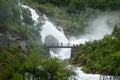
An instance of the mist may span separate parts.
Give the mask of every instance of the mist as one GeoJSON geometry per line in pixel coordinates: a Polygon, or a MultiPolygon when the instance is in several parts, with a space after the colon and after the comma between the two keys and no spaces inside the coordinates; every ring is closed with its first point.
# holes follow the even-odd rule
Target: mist
{"type": "Polygon", "coordinates": [[[83,43],[83,45],[86,41],[90,41],[102,39],[104,35],[109,34],[111,34],[113,30],[115,24],[119,23],[118,20],[118,19],[117,15],[109,14],[110,15],[106,14],[108,15],[101,15],[93,20],[92,20],[90,24],[86,29],[86,33],[85,34],[78,37],[79,38],[73,37],[72,37],[68,40],[73,44],[83,43]]]}

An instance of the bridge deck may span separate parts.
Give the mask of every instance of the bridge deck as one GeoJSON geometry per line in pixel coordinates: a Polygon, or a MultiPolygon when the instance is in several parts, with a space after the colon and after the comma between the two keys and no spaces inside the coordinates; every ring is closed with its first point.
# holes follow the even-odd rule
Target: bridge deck
{"type": "Polygon", "coordinates": [[[70,48],[77,47],[79,46],[45,46],[48,48],[70,48]]]}
{"type": "Polygon", "coordinates": [[[50,48],[71,48],[71,57],[72,57],[74,52],[79,49],[80,46],[78,45],[67,45],[55,46],[45,46],[47,45],[44,46],[46,50],[46,53],[48,53],[50,57],[50,48]]]}

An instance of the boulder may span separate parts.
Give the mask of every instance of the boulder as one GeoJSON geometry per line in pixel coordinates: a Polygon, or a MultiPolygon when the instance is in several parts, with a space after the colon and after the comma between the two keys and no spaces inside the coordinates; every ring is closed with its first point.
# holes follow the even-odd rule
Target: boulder
{"type": "Polygon", "coordinates": [[[51,35],[47,35],[45,39],[45,45],[48,46],[59,46],[59,42],[55,37],[51,35]]]}
{"type": "MultiPolygon", "coordinates": [[[[45,39],[45,45],[48,46],[59,46],[60,45],[58,40],[53,36],[51,35],[47,35],[45,39]]],[[[55,53],[58,53],[58,50],[60,49],[56,48],[52,48],[49,50],[55,53]]]]}

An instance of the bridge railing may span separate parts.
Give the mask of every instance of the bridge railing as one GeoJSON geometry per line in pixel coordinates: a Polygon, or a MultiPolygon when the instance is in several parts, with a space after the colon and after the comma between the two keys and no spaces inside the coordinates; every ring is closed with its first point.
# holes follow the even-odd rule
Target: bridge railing
{"type": "Polygon", "coordinates": [[[44,45],[45,49],[46,49],[46,53],[50,54],[50,48],[71,48],[71,58],[73,56],[76,51],[80,49],[80,45],[79,44],[67,45],[62,45],[64,44],[58,46],[56,45],[57,46],[51,45],[47,46],[49,45],[44,45]]]}
{"type": "Polygon", "coordinates": [[[69,46],[67,47],[71,46],[75,46],[73,47],[77,46],[76,47],[81,45],[79,44],[66,44],[54,45],[48,45],[44,44],[44,46],[69,46]]]}

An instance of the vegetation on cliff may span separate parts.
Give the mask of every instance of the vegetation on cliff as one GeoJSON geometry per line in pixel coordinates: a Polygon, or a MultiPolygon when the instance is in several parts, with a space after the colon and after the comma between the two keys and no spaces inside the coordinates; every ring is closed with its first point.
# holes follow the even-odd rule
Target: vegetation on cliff
{"type": "MultiPolygon", "coordinates": [[[[34,22],[31,17],[30,11],[29,9],[25,9],[19,6],[19,0],[1,0],[0,5],[0,80],[24,80],[27,76],[28,80],[30,77],[39,79],[44,80],[59,80],[68,79],[70,76],[75,74],[73,70],[69,67],[68,69],[67,65],[69,65],[65,62],[57,59],[52,59],[48,58],[48,54],[46,54],[44,49],[40,41],[40,37],[39,33],[41,25],[41,24],[34,26],[34,22]]],[[[85,33],[87,29],[86,29],[93,19],[97,17],[100,14],[104,14],[111,11],[119,11],[120,1],[120,0],[66,0],[20,0],[21,3],[31,5],[40,14],[46,14],[51,20],[54,24],[58,26],[62,26],[65,31],[66,34],[71,35],[77,35],[80,33],[85,33]]],[[[76,53],[73,59],[73,62],[78,64],[80,66],[85,66],[82,68],[88,72],[100,73],[102,74],[120,76],[120,67],[119,63],[120,59],[120,51],[119,47],[120,43],[120,28],[116,27],[111,35],[107,35],[101,40],[97,40],[89,42],[88,41],[85,45],[81,44],[81,50],[76,53]]]]}
{"type": "MultiPolygon", "coordinates": [[[[64,79],[68,79],[70,76],[75,74],[71,67],[67,68],[67,64],[68,65],[65,61],[61,61],[57,59],[51,59],[45,51],[40,40],[41,40],[39,32],[40,31],[41,23],[35,26],[34,23],[33,19],[31,17],[31,13],[29,9],[27,9],[20,7],[20,5],[19,0],[10,0],[4,1],[6,0],[1,0],[0,5],[0,46],[0,80],[24,80],[27,78],[28,80],[32,78],[34,80],[34,79],[51,80],[56,80],[56,79],[60,80],[64,79]]],[[[26,0],[26,1],[21,0],[21,3],[27,3],[27,4],[32,1],[29,0],[26,0]]]]}
{"type": "Polygon", "coordinates": [[[46,55],[42,56],[44,52],[43,50],[42,52],[42,46],[41,48],[39,47],[39,52],[37,54],[38,49],[35,48],[38,48],[38,47],[32,46],[30,47],[32,48],[27,48],[29,51],[30,49],[29,54],[26,55],[22,50],[21,46],[18,44],[13,44],[8,46],[9,45],[3,46],[3,45],[1,46],[0,44],[0,80],[25,80],[26,78],[28,79],[32,78],[33,80],[35,79],[42,80],[40,79],[45,80],[55,80],[68,79],[71,75],[75,75],[74,71],[69,66],[67,69],[68,64],[64,61],[63,61],[56,59],[52,58],[54,59],[47,58],[47,57],[45,58],[46,55]]]}
{"type": "Polygon", "coordinates": [[[119,11],[119,6],[120,0],[95,0],[97,1],[89,0],[59,0],[30,0],[35,4],[35,8],[42,13],[47,15],[51,20],[54,23],[58,26],[60,26],[64,29],[65,33],[65,34],[75,36],[80,36],[77,34],[81,34],[81,35],[87,32],[88,32],[87,28],[93,19],[95,19],[100,16],[98,15],[103,15],[112,13],[112,15],[118,15],[111,12],[115,11],[119,11]]]}
{"type": "MultiPolygon", "coordinates": [[[[35,0],[37,5],[36,4],[36,9],[42,13],[46,14],[57,26],[62,26],[62,27],[67,35],[72,35],[77,36],[81,34],[79,33],[83,34],[90,31],[89,30],[87,28],[93,19],[95,19],[99,17],[99,15],[112,14],[111,16],[114,17],[113,15],[117,15],[117,17],[119,16],[118,11],[119,13],[120,0],[43,0],[35,0]],[[115,13],[112,12],[115,11],[115,13]]],[[[87,72],[100,73],[105,75],[109,75],[120,76],[119,69],[120,69],[119,60],[120,62],[119,49],[120,49],[118,45],[120,45],[119,34],[120,36],[119,31],[120,31],[119,26],[120,21],[118,17],[117,20],[114,19],[116,18],[110,18],[107,23],[108,25],[115,26],[113,25],[117,23],[119,25],[115,27],[114,30],[111,35],[105,35],[103,39],[87,42],[85,44],[81,44],[81,49],[77,52],[76,52],[74,57],[73,59],[73,63],[78,63],[75,65],[84,66],[83,69],[87,72]],[[113,24],[112,20],[114,20],[117,21],[113,24]]]]}
{"type": "Polygon", "coordinates": [[[90,73],[88,72],[99,73],[105,75],[109,75],[120,76],[120,49],[119,47],[120,43],[120,28],[116,26],[113,31],[111,35],[105,35],[103,39],[101,40],[96,40],[88,42],[84,43],[86,44],[82,44],[81,43],[80,50],[76,52],[73,58],[73,64],[77,64],[79,66],[83,66],[83,69],[84,71],[90,73]]]}

